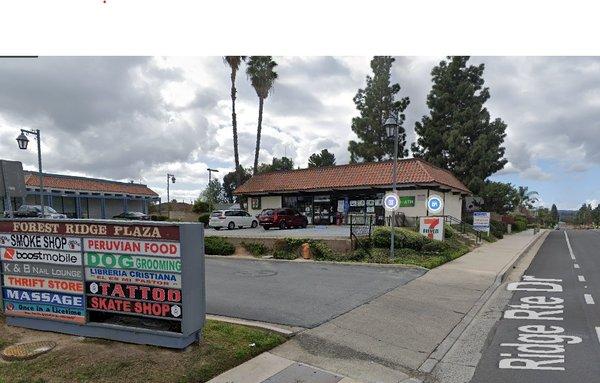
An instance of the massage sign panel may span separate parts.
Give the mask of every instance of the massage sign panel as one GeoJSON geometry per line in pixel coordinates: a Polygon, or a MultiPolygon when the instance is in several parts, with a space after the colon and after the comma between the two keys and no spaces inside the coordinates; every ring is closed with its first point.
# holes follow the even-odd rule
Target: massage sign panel
{"type": "Polygon", "coordinates": [[[2,297],[8,324],[38,329],[145,344],[182,348],[199,339],[205,315],[203,229],[199,224],[118,223],[114,221],[62,220],[28,221],[0,220],[0,259],[2,263],[2,297]]]}

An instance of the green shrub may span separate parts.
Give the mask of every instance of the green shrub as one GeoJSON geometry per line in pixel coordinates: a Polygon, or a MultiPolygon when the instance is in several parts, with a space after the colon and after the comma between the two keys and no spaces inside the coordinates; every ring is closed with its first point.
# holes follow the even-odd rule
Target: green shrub
{"type": "Polygon", "coordinates": [[[502,239],[505,233],[507,233],[507,226],[505,223],[497,221],[491,221],[490,224],[490,233],[495,237],[499,239],[502,239]]]}
{"type": "Polygon", "coordinates": [[[241,244],[244,249],[245,249],[254,256],[257,257],[261,256],[267,253],[267,248],[264,244],[256,242],[242,242],[241,244]]]}
{"type": "Polygon", "coordinates": [[[526,230],[527,228],[528,223],[526,218],[523,216],[515,216],[515,222],[513,226],[513,231],[518,232],[520,232],[526,230]]]}
{"type": "Polygon", "coordinates": [[[331,248],[321,241],[314,241],[312,240],[308,242],[314,259],[317,260],[338,260],[338,258],[331,248]]]}
{"type": "Polygon", "coordinates": [[[289,252],[284,250],[277,250],[273,252],[273,258],[277,259],[281,259],[292,260],[299,258],[298,257],[297,253],[293,252],[289,252]]]}
{"type": "Polygon", "coordinates": [[[167,221],[168,219],[168,217],[163,215],[152,215],[151,218],[152,221],[167,221]]]}
{"type": "Polygon", "coordinates": [[[203,223],[205,228],[206,227],[207,227],[209,222],[210,216],[210,214],[206,213],[202,213],[204,214],[200,214],[198,218],[198,222],[203,223]]]}
{"type": "MultiPolygon", "coordinates": [[[[416,250],[421,250],[424,244],[431,242],[432,240],[414,231],[402,228],[394,228],[394,246],[397,248],[408,248],[416,250]]],[[[372,238],[373,246],[377,248],[390,248],[390,227],[378,227],[373,231],[372,238]]]]}
{"type": "Polygon", "coordinates": [[[232,255],[235,251],[235,247],[224,238],[220,237],[205,237],[204,241],[205,247],[205,253],[212,255],[232,255]]]}
{"type": "Polygon", "coordinates": [[[444,224],[444,238],[449,239],[454,237],[456,233],[455,229],[453,228],[448,224],[444,224]]]}
{"type": "Polygon", "coordinates": [[[200,200],[201,199],[197,199],[194,203],[192,209],[193,212],[199,214],[205,213],[209,212],[210,207],[208,203],[200,200]]]}
{"type": "Polygon", "coordinates": [[[449,250],[451,250],[451,245],[446,242],[440,241],[433,241],[423,245],[422,250],[423,252],[430,253],[435,253],[437,254],[445,252],[449,250]]]}

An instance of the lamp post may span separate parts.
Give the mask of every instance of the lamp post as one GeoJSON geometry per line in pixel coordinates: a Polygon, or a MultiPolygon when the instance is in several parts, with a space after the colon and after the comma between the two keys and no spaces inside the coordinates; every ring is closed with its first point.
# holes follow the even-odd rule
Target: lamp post
{"type": "MultiPolygon", "coordinates": [[[[398,123],[397,116],[390,114],[384,123],[385,129],[386,127],[388,139],[394,137],[394,161],[393,172],[392,189],[393,193],[396,193],[397,185],[397,181],[398,151],[398,143],[399,139],[398,134],[399,127],[398,123]]],[[[390,249],[390,257],[393,259],[395,255],[394,252],[394,242],[395,212],[393,210],[391,220],[390,249]]]]}
{"type": "Polygon", "coordinates": [[[167,197],[168,209],[168,213],[170,213],[170,184],[172,181],[173,185],[176,181],[176,179],[174,175],[167,173],[167,197]]]}
{"type": "Polygon", "coordinates": [[[44,190],[43,175],[42,170],[41,147],[41,138],[39,129],[31,130],[21,129],[21,134],[17,138],[18,145],[21,150],[26,150],[30,139],[26,138],[28,134],[34,135],[37,141],[38,157],[39,178],[40,182],[40,202],[42,217],[46,216],[45,215],[44,190]]]}
{"type": "Polygon", "coordinates": [[[207,171],[208,169],[209,175],[209,185],[212,179],[212,173],[215,172],[219,172],[219,170],[215,169],[208,168],[207,171]]]}

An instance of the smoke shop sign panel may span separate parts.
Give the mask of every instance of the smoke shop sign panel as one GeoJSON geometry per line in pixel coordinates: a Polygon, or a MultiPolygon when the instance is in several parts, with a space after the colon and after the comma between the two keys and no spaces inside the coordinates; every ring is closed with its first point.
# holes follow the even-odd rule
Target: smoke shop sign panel
{"type": "Polygon", "coordinates": [[[203,227],[197,224],[183,224],[149,223],[79,220],[12,220],[0,219],[0,255],[2,278],[2,297],[8,324],[43,330],[177,348],[182,348],[199,339],[205,318],[203,227]]]}

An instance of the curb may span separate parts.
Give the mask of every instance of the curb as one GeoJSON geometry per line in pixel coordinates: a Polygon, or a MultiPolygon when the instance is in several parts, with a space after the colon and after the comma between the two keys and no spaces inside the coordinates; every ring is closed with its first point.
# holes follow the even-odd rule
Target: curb
{"type": "Polygon", "coordinates": [[[264,329],[278,333],[288,338],[289,338],[300,332],[305,330],[305,328],[274,324],[265,322],[255,321],[232,317],[220,316],[221,315],[206,314],[206,319],[211,320],[235,324],[242,325],[255,328],[264,329]]]}
{"type": "Polygon", "coordinates": [[[431,373],[436,366],[443,358],[460,337],[490,297],[502,283],[506,278],[509,269],[517,263],[541,238],[545,238],[550,232],[546,230],[536,236],[500,270],[491,286],[487,288],[473,306],[446,337],[421,365],[418,369],[419,372],[427,373],[431,373]]]}
{"type": "Polygon", "coordinates": [[[292,260],[268,258],[258,258],[246,256],[236,256],[232,255],[228,256],[216,255],[210,255],[206,254],[204,258],[215,259],[233,260],[254,261],[285,262],[300,264],[328,264],[332,265],[355,266],[384,267],[411,269],[416,269],[425,271],[429,271],[430,269],[415,265],[398,263],[398,264],[367,263],[359,262],[344,262],[326,261],[304,260],[292,260]]]}

